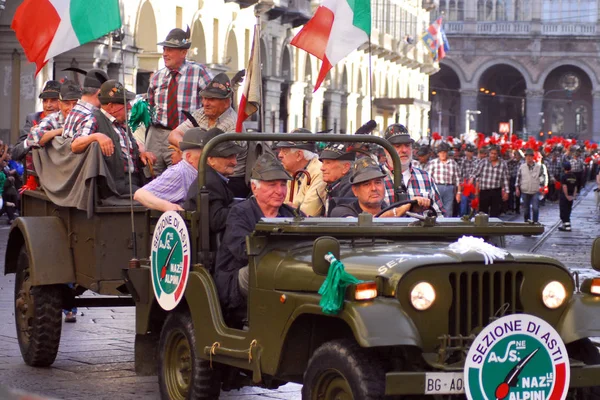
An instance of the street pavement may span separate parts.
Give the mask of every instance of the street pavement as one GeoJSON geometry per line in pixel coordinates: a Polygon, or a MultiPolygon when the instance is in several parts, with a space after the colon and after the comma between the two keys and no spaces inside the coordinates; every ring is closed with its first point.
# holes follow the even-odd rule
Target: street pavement
{"type": "MultiPolygon", "coordinates": [[[[0,326],[0,398],[5,400],[4,389],[9,388],[58,399],[153,399],[159,399],[157,377],[136,377],[134,370],[133,343],[134,339],[134,311],[133,307],[109,308],[80,308],[77,323],[73,324],[64,324],[61,343],[56,361],[50,368],[31,368],[22,361],[16,337],[13,306],[14,286],[14,274],[5,276],[0,276],[0,320],[4,321],[0,326]]],[[[600,233],[599,216],[596,208],[594,194],[590,184],[578,200],[572,216],[573,232],[561,232],[556,229],[558,221],[558,204],[549,203],[541,208],[540,221],[546,228],[546,233],[539,237],[510,237],[506,247],[529,251],[533,248],[539,253],[552,256],[560,260],[572,270],[586,276],[591,276],[595,272],[590,269],[590,251],[592,242],[600,233]]],[[[220,398],[241,400],[288,399],[301,399],[300,385],[288,384],[274,391],[252,388],[224,393],[220,398]]],[[[0,261],[3,265],[8,228],[4,216],[0,221],[0,261]]],[[[519,220],[520,216],[506,216],[505,219],[519,220]]]]}

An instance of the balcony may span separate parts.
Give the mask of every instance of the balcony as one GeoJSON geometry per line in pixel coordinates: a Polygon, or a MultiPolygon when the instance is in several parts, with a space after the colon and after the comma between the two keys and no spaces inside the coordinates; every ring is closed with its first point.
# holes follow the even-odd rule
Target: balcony
{"type": "Polygon", "coordinates": [[[461,21],[449,21],[444,23],[444,29],[447,34],[454,34],[458,35],[465,34],[492,35],[512,35],[516,36],[529,35],[534,33],[541,34],[545,36],[594,36],[598,35],[596,25],[592,23],[555,23],[545,22],[537,23],[529,21],[504,21],[488,22],[478,21],[474,23],[465,23],[461,21]]]}
{"type": "Polygon", "coordinates": [[[295,27],[303,25],[309,20],[312,14],[311,8],[311,4],[309,0],[275,0],[275,6],[267,13],[269,20],[272,20],[281,17],[284,24],[288,23],[295,27]]]}

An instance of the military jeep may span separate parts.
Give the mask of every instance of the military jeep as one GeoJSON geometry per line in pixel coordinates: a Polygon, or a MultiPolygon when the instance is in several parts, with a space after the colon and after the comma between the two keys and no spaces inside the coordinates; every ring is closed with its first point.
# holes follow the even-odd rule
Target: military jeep
{"type": "MultiPolygon", "coordinates": [[[[461,381],[467,352],[476,335],[498,318],[514,314],[527,314],[541,318],[555,329],[568,348],[570,360],[570,392],[574,398],[599,398],[600,354],[589,338],[600,335],[600,289],[592,279],[578,283],[566,267],[553,258],[507,250],[506,257],[490,262],[479,252],[456,253],[449,246],[464,236],[472,236],[502,248],[505,235],[533,235],[543,233],[543,227],[491,219],[482,213],[469,220],[414,214],[409,218],[378,219],[364,213],[357,218],[314,218],[262,219],[247,240],[250,276],[247,316],[236,319],[223,313],[211,272],[218,241],[208,235],[208,194],[203,184],[206,155],[214,145],[226,140],[240,140],[240,135],[224,134],[208,142],[199,165],[198,211],[183,213],[191,240],[191,266],[182,298],[173,309],[162,309],[153,290],[151,261],[144,259],[139,267],[126,270],[127,284],[136,304],[136,371],[141,374],[157,374],[163,399],[218,398],[221,392],[252,385],[274,388],[288,382],[303,383],[303,399],[380,399],[412,395],[451,396],[464,394],[461,381]],[[346,289],[343,307],[336,316],[323,312],[319,290],[329,272],[331,254],[342,262],[347,272],[368,284],[352,284],[346,289]],[[456,384],[450,389],[430,383],[448,379],[456,384]]],[[[397,166],[401,163],[391,145],[380,138],[360,135],[319,135],[321,141],[371,142],[388,150],[397,166]]],[[[243,134],[243,140],[314,140],[314,135],[257,134],[243,134]]],[[[600,249],[595,245],[594,269],[600,269],[600,249]]],[[[395,182],[401,182],[400,171],[395,171],[395,182]]],[[[156,224],[156,216],[150,216],[150,228],[156,224]]]]}

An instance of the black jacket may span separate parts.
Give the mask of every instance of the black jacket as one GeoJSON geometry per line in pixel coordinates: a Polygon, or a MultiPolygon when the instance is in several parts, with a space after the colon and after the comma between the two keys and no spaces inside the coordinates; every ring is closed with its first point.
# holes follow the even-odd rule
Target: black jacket
{"type": "Polygon", "coordinates": [[[352,191],[352,186],[350,182],[350,174],[348,173],[335,182],[327,185],[326,188],[326,204],[325,208],[327,211],[327,217],[330,217],[333,210],[336,206],[343,204],[348,204],[352,202],[356,199],[352,191]]]}
{"type": "MultiPolygon", "coordinates": [[[[357,199],[351,203],[347,204],[338,205],[331,213],[331,217],[358,217],[359,214],[365,212],[361,208],[357,199]]],[[[385,202],[382,202],[382,209],[388,206],[385,202]]]]}
{"type": "Polygon", "coordinates": [[[13,148],[11,155],[14,160],[18,161],[22,160],[30,149],[24,147],[24,142],[27,138],[30,131],[32,127],[40,123],[42,119],[41,116],[43,112],[36,112],[27,115],[25,124],[20,131],[20,135],[17,142],[13,148]]]}
{"type": "MultiPolygon", "coordinates": [[[[234,195],[228,187],[227,183],[214,169],[207,165],[206,168],[206,187],[209,192],[209,224],[211,233],[218,233],[224,231],[228,215],[233,203],[234,195]]],[[[184,209],[192,211],[197,209],[198,182],[196,178],[189,189],[183,206],[184,209]]]]}
{"type": "MultiPolygon", "coordinates": [[[[225,234],[217,254],[215,273],[215,280],[223,310],[230,311],[235,310],[245,306],[245,300],[238,287],[238,271],[248,264],[248,256],[246,252],[246,237],[254,231],[256,225],[264,216],[255,198],[251,198],[233,206],[230,211],[227,220],[225,234]]],[[[278,217],[294,217],[293,209],[285,204],[280,207],[278,217]]]]}

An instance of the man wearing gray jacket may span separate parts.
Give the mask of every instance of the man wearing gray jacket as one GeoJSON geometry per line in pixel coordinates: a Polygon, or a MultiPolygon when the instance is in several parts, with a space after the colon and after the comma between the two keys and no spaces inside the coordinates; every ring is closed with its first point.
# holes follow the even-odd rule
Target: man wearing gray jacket
{"type": "Polygon", "coordinates": [[[539,198],[540,190],[548,186],[548,179],[547,170],[543,164],[534,162],[534,153],[533,149],[527,149],[525,153],[525,163],[521,164],[517,172],[515,187],[515,194],[520,197],[522,194],[522,198],[524,209],[524,221],[537,224],[539,219],[539,198]],[[530,219],[531,213],[533,213],[533,220],[530,219]]]}

